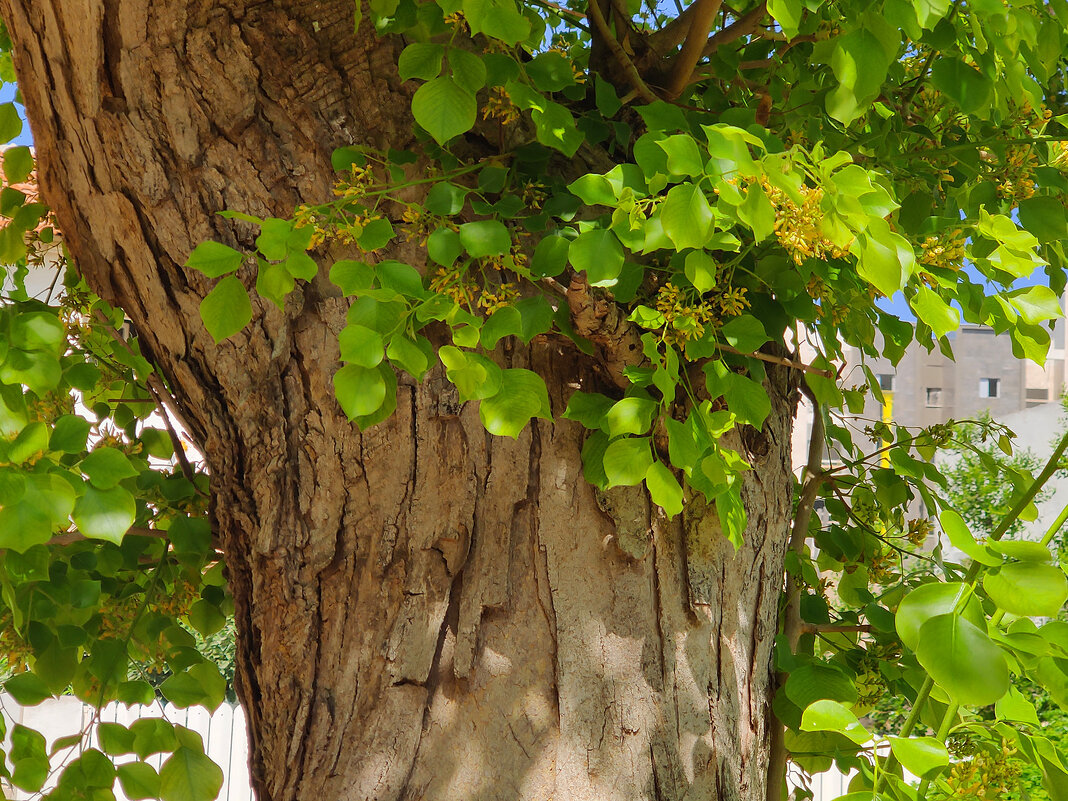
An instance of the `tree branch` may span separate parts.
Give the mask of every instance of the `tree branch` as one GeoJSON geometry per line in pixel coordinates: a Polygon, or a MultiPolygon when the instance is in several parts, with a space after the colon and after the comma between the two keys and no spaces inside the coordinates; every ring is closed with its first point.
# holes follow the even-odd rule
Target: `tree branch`
{"type": "MultiPolygon", "coordinates": [[[[58,534],[49,539],[46,545],[66,545],[90,539],[80,531],[74,530],[58,534]]],[[[124,536],[138,536],[156,538],[167,538],[167,531],[140,527],[131,527],[126,531],[124,536]]]]}
{"type": "Polygon", "coordinates": [[[766,0],[710,37],[705,44],[701,56],[706,57],[710,56],[721,46],[756,32],[767,12],[766,0]]]}
{"type": "Polygon", "coordinates": [[[702,54],[722,4],[722,0],[696,0],[692,6],[695,10],[685,35],[685,39],[679,52],[674,60],[666,91],[667,98],[675,99],[687,85],[702,54]]]}
{"type": "Polygon", "coordinates": [[[649,103],[655,102],[658,98],[649,88],[640,74],[637,68],[613,34],[604,16],[598,0],[589,0],[588,7],[588,16],[593,22],[598,33],[624,72],[628,81],[640,97],[649,103]]]}
{"type": "Polygon", "coordinates": [[[815,367],[800,361],[793,360],[783,357],[764,353],[759,351],[750,353],[742,351],[725,344],[718,344],[719,349],[729,353],[757,359],[762,361],[811,373],[833,380],[837,376],[834,371],[815,367]]]}

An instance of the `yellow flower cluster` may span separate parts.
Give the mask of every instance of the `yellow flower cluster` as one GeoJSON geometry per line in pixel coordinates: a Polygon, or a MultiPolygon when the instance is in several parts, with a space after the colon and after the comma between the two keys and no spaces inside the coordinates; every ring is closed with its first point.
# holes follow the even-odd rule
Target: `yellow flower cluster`
{"type": "Polygon", "coordinates": [[[798,205],[781,189],[762,177],[761,185],[775,209],[776,218],[774,229],[780,244],[798,265],[810,258],[825,260],[845,257],[846,252],[825,237],[821,223],[824,215],[822,204],[824,195],[821,187],[801,186],[802,203],[798,205]]]}
{"type": "Polygon", "coordinates": [[[875,706],[886,692],[886,681],[879,669],[877,661],[867,657],[861,660],[856,677],[853,682],[858,694],[858,698],[851,710],[858,715],[864,715],[875,706]]]}
{"type": "Polygon", "coordinates": [[[727,286],[716,294],[703,296],[696,304],[690,300],[682,289],[669,282],[659,288],[655,305],[666,321],[665,340],[673,344],[680,345],[690,340],[700,339],[709,325],[716,327],[726,319],[739,316],[749,307],[745,287],[734,288],[727,286]]]}
{"type": "Polygon", "coordinates": [[[513,102],[503,87],[494,87],[489,90],[481,112],[484,120],[497,119],[502,125],[510,125],[520,118],[520,110],[513,102]]]}
{"type": "Polygon", "coordinates": [[[946,779],[951,792],[938,795],[939,799],[1000,799],[1017,787],[1021,771],[1019,762],[1013,758],[1017,750],[1003,738],[1000,751],[992,753],[984,749],[966,747],[970,752],[970,758],[963,759],[953,764],[946,779]]]}
{"type": "Polygon", "coordinates": [[[518,245],[514,245],[510,253],[500,256],[487,257],[476,260],[473,265],[459,262],[448,268],[441,267],[431,276],[429,288],[433,291],[450,297],[453,301],[473,312],[478,309],[488,316],[495,311],[520,299],[519,287],[516,283],[504,279],[503,271],[514,271],[525,266],[527,258],[518,245]],[[471,271],[472,266],[480,272],[483,280],[480,284],[471,271]]]}
{"type": "Polygon", "coordinates": [[[929,518],[915,518],[909,520],[907,529],[906,538],[911,544],[918,547],[922,547],[933,530],[933,525],[929,518]]]}
{"type": "Polygon", "coordinates": [[[1037,187],[1034,174],[1039,164],[1032,144],[1009,147],[1002,163],[998,164],[996,156],[988,150],[980,150],[980,157],[984,162],[993,165],[992,178],[996,184],[999,197],[1009,201],[1013,205],[1033,196],[1037,187]]]}
{"type": "Polygon", "coordinates": [[[921,244],[921,254],[919,260],[921,264],[934,268],[949,269],[955,271],[962,269],[965,256],[966,238],[962,230],[956,229],[951,231],[943,231],[934,236],[927,237],[921,244]]]}

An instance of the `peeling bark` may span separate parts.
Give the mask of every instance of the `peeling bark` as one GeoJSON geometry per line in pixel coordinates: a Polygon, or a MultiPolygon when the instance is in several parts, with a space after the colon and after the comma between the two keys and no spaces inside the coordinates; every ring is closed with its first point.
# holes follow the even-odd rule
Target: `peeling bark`
{"type": "MultiPolygon", "coordinates": [[[[195,245],[206,238],[249,247],[255,232],[216,216],[227,208],[264,216],[288,216],[298,202],[321,202],[330,194],[332,148],[354,142],[400,147],[410,140],[409,91],[395,76],[398,41],[375,39],[366,25],[353,35],[351,0],[0,0],[37,146],[40,181],[80,268],[98,293],[127,310],[149,355],[165,375],[213,471],[213,523],[225,548],[238,619],[239,691],[249,719],[253,777],[260,801],[516,799],[750,801],[764,798],[772,651],[790,501],[789,439],[795,391],[786,368],[769,369],[772,415],[743,445],[756,469],[746,474],[743,498],[751,523],[737,555],[719,532],[715,514],[696,509],[669,523],[649,503],[629,503],[625,544],[580,472],[581,429],[566,421],[536,421],[516,440],[492,438],[436,372],[418,387],[402,383],[395,416],[362,434],[349,425],[334,401],[331,380],[347,303],[322,274],[288,301],[285,313],[255,300],[252,325],[217,346],[200,323],[197,306],[213,282],[180,266],[195,245]]],[[[502,364],[532,368],[546,378],[555,412],[563,411],[566,387],[599,388],[600,366],[551,342],[497,352],[502,364]]]]}

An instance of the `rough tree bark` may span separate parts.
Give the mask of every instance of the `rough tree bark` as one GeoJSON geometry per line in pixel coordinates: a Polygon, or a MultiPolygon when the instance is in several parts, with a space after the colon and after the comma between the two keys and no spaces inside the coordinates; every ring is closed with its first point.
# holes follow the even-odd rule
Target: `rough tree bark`
{"type": "MultiPolygon", "coordinates": [[[[515,442],[486,435],[473,408],[462,407],[440,377],[400,388],[399,409],[389,421],[362,434],[347,423],[331,394],[346,303],[322,275],[291,298],[285,314],[261,302],[247,330],[216,347],[200,322],[197,305],[212,283],[180,266],[196,243],[209,238],[249,246],[254,232],[215,215],[221,209],[288,217],[295,204],[329,198],[331,149],[350,142],[402,146],[410,139],[409,92],[394,74],[400,42],[377,40],[365,24],[354,36],[352,0],[0,0],[34,136],[44,197],[54,208],[77,264],[100,295],[125,309],[150,356],[166,377],[213,473],[213,523],[225,551],[238,617],[239,692],[249,718],[253,777],[260,801],[546,799],[604,801],[644,799],[763,799],[767,760],[770,666],[789,510],[788,449],[794,399],[793,377],[778,368],[768,371],[773,410],[764,429],[738,441],[754,464],[743,493],[751,524],[739,554],[719,535],[715,514],[691,511],[685,521],[666,522],[637,491],[601,498],[581,479],[581,429],[565,421],[533,424],[515,442]]],[[[574,387],[597,388],[597,366],[551,341],[498,353],[504,363],[530,366],[546,377],[557,413],[574,387]]]]}

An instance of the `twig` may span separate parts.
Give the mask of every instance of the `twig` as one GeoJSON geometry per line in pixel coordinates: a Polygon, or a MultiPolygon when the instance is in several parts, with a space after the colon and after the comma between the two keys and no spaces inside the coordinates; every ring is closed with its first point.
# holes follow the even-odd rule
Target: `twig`
{"type": "Polygon", "coordinates": [[[725,344],[718,344],[719,349],[732,354],[754,358],[762,361],[811,373],[830,379],[836,378],[835,371],[815,367],[806,363],[757,351],[750,353],[742,351],[725,344]]]}
{"type": "MultiPolygon", "coordinates": [[[[80,531],[74,530],[55,535],[44,544],[51,546],[54,545],[66,545],[90,539],[80,531]]],[[[131,527],[125,532],[124,536],[138,536],[156,538],[162,539],[168,537],[167,532],[162,530],[139,527],[131,527]]]]}
{"type": "MultiPolygon", "coordinates": [[[[196,484],[192,467],[185,453],[184,445],[181,440],[171,421],[168,411],[157,387],[158,382],[152,380],[153,376],[149,376],[146,382],[147,388],[154,398],[169,435],[176,456],[183,474],[193,487],[194,491],[202,497],[208,497],[196,484]]],[[[168,399],[172,400],[168,394],[168,399]]]]}
{"type": "Polygon", "coordinates": [[[672,99],[676,98],[687,85],[704,50],[723,0],[696,0],[693,7],[695,10],[680,51],[674,59],[666,91],[667,96],[672,99]]]}
{"type": "Polygon", "coordinates": [[[589,0],[588,6],[589,16],[598,32],[622,69],[623,69],[630,84],[647,103],[654,103],[658,98],[648,87],[635,65],[611,31],[599,5],[599,0],[589,0]]]}
{"type": "Polygon", "coordinates": [[[823,624],[803,623],[801,627],[801,633],[808,633],[817,634],[824,633],[867,633],[872,631],[872,626],[869,624],[823,624]]]}
{"type": "Polygon", "coordinates": [[[707,57],[711,55],[721,46],[755,32],[759,28],[759,24],[767,13],[766,2],[762,3],[710,37],[707,41],[702,52],[702,57],[707,57]]]}
{"type": "MultiPolygon", "coordinates": [[[[157,376],[150,374],[145,379],[146,387],[153,397],[167,430],[178,461],[183,474],[193,487],[195,493],[203,497],[208,497],[196,484],[192,467],[188,460],[181,440],[173,426],[168,411],[163,402],[164,395],[170,403],[170,409],[175,412],[177,405],[157,376]]],[[[94,314],[98,321],[102,323],[115,342],[130,354],[136,356],[129,344],[118,333],[107,318],[100,310],[96,309],[94,314]]]]}

